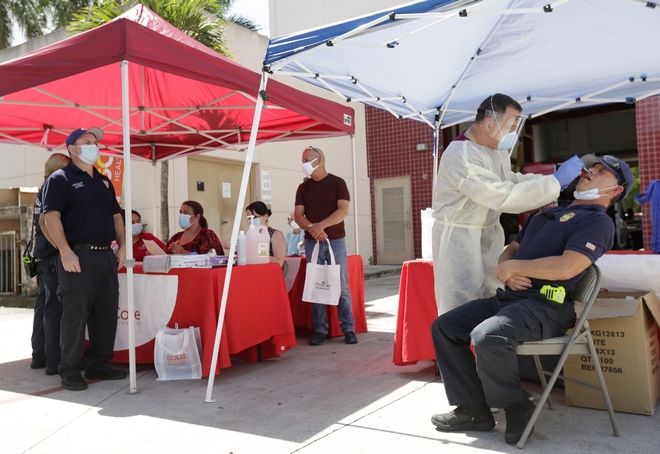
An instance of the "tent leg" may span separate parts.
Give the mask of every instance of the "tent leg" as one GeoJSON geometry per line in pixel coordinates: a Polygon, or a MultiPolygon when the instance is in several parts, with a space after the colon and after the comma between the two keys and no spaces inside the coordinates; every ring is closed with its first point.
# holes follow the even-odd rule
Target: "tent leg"
{"type": "MultiPolygon", "coordinates": [[[[127,280],[127,294],[128,310],[129,314],[135,314],[134,303],[134,278],[133,271],[134,263],[133,250],[128,245],[132,237],[132,219],[130,215],[132,208],[131,180],[130,129],[129,102],[128,60],[120,62],[122,85],[122,114],[123,136],[124,168],[124,208],[127,215],[125,218],[125,237],[127,280]]],[[[134,317],[129,316],[128,330],[129,338],[129,389],[128,394],[137,394],[136,383],[135,326],[134,321],[134,317]]]]}
{"type": "Polygon", "coordinates": [[[241,184],[236,209],[232,231],[229,255],[221,300],[211,366],[210,370],[205,402],[211,403],[216,401],[212,397],[212,393],[223,326],[229,289],[233,267],[233,258],[235,251],[240,223],[244,215],[242,211],[247,191],[250,173],[260,120],[264,102],[261,94],[265,92],[268,79],[268,73],[263,72],[261,82],[257,96],[257,103],[253,120],[248,148],[245,161],[241,184]]]}
{"type": "Polygon", "coordinates": [[[350,134],[351,146],[352,166],[353,188],[353,207],[354,227],[355,249],[354,254],[359,255],[358,228],[358,211],[357,188],[356,162],[355,151],[355,138],[354,134],[350,134]]]}

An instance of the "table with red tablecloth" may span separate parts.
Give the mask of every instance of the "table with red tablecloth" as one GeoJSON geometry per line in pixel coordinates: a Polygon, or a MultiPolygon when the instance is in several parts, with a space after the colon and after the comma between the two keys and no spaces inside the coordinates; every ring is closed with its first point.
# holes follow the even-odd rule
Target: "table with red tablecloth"
{"type": "MultiPolygon", "coordinates": [[[[432,323],[437,317],[437,308],[434,292],[434,283],[433,264],[432,260],[416,260],[403,263],[400,281],[399,304],[394,344],[393,362],[397,365],[409,365],[421,360],[435,360],[435,356],[430,329],[432,323]]],[[[631,268],[635,274],[648,284],[656,282],[660,267],[660,256],[650,257],[646,251],[610,251],[599,260],[603,277],[603,287],[608,288],[607,281],[620,281],[630,270],[625,268],[631,268]],[[618,266],[617,257],[635,257],[642,261],[646,257],[646,265],[641,272],[638,267],[633,268],[625,265],[621,258],[622,265],[618,266]],[[606,262],[616,266],[605,266],[606,262]],[[649,263],[659,265],[652,268],[649,263]]],[[[611,287],[612,291],[649,291],[646,287],[641,286],[637,288],[611,287]]]]}
{"type": "MultiPolygon", "coordinates": [[[[310,303],[302,301],[303,292],[306,273],[306,257],[289,257],[285,259],[289,265],[289,271],[298,270],[289,293],[289,297],[294,326],[304,328],[313,329],[310,303]],[[292,262],[297,262],[293,267],[292,262]]],[[[367,333],[364,286],[364,271],[361,255],[349,255],[347,258],[349,287],[352,300],[352,314],[355,321],[355,333],[367,333]]],[[[343,336],[338,318],[337,306],[327,306],[326,317],[329,325],[328,336],[333,337],[343,336]]]]}
{"type": "Polygon", "coordinates": [[[437,317],[437,309],[434,291],[434,285],[433,264],[432,260],[414,260],[403,263],[400,279],[399,303],[394,343],[394,355],[393,360],[396,365],[409,365],[421,360],[430,360],[435,361],[435,355],[430,330],[431,324],[437,317]]]}
{"type": "MultiPolygon", "coordinates": [[[[259,345],[263,359],[277,357],[283,352],[296,345],[295,336],[288,297],[281,269],[277,264],[270,263],[261,265],[233,266],[217,365],[215,375],[219,374],[220,369],[231,367],[230,356],[249,361],[257,361],[259,345]]],[[[167,274],[178,276],[178,289],[175,306],[168,326],[172,329],[177,323],[180,328],[195,326],[200,328],[203,352],[202,363],[202,376],[208,377],[210,370],[226,269],[226,267],[209,269],[193,268],[173,269],[167,274]]],[[[151,341],[136,348],[136,363],[153,364],[155,340],[151,341]]],[[[115,351],[113,362],[128,362],[128,350],[115,351]]],[[[137,266],[133,269],[136,274],[142,273],[142,266],[137,266]]]]}

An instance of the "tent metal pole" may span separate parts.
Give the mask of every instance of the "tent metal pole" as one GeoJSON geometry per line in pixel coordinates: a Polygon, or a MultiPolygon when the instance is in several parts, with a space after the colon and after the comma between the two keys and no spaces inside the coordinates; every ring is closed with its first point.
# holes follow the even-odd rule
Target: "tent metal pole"
{"type": "Polygon", "coordinates": [[[161,229],[160,222],[155,221],[160,219],[158,205],[158,198],[157,194],[160,194],[160,181],[158,169],[158,164],[156,155],[155,144],[151,142],[150,146],[152,151],[152,157],[151,161],[152,165],[153,183],[152,204],[153,210],[153,214],[154,234],[159,238],[161,238],[161,229]]]}
{"type": "Polygon", "coordinates": [[[439,138],[441,133],[442,133],[441,129],[435,128],[435,134],[434,140],[435,138],[434,151],[433,167],[432,184],[432,190],[434,193],[436,187],[438,167],[439,161],[439,138]]]}
{"type": "Polygon", "coordinates": [[[131,188],[132,186],[131,175],[130,142],[129,86],[128,61],[125,60],[120,63],[121,70],[122,90],[122,118],[123,140],[124,164],[124,190],[125,228],[126,267],[127,273],[127,296],[129,319],[128,327],[129,343],[129,389],[126,394],[137,394],[136,381],[135,326],[133,313],[135,313],[134,304],[134,279],[133,270],[134,264],[133,251],[132,246],[128,247],[132,237],[132,218],[130,215],[132,208],[132,199],[131,188]]]}
{"type": "Polygon", "coordinates": [[[234,220],[234,224],[232,230],[230,250],[228,256],[228,261],[221,300],[211,365],[206,394],[205,402],[211,403],[216,401],[212,398],[212,394],[218,355],[228,297],[229,289],[233,267],[233,261],[241,219],[244,217],[243,208],[248,186],[251,167],[264,100],[266,96],[266,87],[268,79],[268,72],[263,72],[258,94],[254,117],[244,167],[234,220]]]}
{"type": "Polygon", "coordinates": [[[353,188],[353,206],[354,228],[355,254],[359,255],[358,228],[358,213],[357,180],[356,164],[355,141],[355,135],[350,133],[351,149],[352,166],[353,188]]]}

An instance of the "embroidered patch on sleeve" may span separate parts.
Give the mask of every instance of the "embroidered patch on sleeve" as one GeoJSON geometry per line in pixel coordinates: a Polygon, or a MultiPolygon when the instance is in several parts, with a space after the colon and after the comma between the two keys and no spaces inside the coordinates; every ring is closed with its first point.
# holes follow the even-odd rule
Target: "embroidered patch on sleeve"
{"type": "Polygon", "coordinates": [[[593,251],[595,251],[596,247],[595,245],[589,242],[588,241],[585,245],[587,248],[593,251]]]}

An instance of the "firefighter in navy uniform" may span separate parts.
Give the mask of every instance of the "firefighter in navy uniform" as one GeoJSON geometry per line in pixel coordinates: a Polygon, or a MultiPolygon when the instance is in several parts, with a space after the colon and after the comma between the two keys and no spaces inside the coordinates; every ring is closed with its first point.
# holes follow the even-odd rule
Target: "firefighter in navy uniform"
{"type": "Polygon", "coordinates": [[[125,242],[123,224],[114,189],[109,179],[97,171],[93,166],[99,156],[98,142],[103,138],[103,132],[97,128],[81,128],[72,132],[66,140],[67,149],[73,161],[69,165],[53,173],[46,182],[44,187],[43,214],[48,235],[58,249],[57,271],[59,284],[57,292],[63,307],[60,333],[61,361],[58,368],[63,388],[74,391],[87,389],[86,379],[125,379],[126,371],[112,368],[109,363],[113,356],[117,322],[118,298],[118,271],[125,263],[125,242]],[[116,257],[109,245],[114,239],[119,246],[116,257]],[[89,345],[84,348],[86,326],[89,334],[89,345]],[[81,376],[83,349],[85,378],[81,376]]]}
{"type": "Polygon", "coordinates": [[[431,328],[435,351],[449,403],[458,407],[448,413],[433,415],[432,422],[438,431],[492,430],[496,424],[489,407],[504,408],[506,413],[505,441],[511,445],[518,442],[535,408],[534,404],[527,399],[521,386],[515,347],[523,342],[563,335],[575,322],[574,305],[570,295],[587,268],[613,246],[615,229],[612,220],[606,213],[607,207],[629,192],[635,180],[627,164],[612,156],[597,157],[588,155],[582,158],[589,170],[580,180],[574,193],[576,199],[571,205],[540,211],[531,216],[516,238],[500,256],[495,276],[507,287],[498,290],[496,296],[472,301],[443,314],[434,321],[431,328]],[[472,342],[475,354],[469,349],[472,342]]]}

